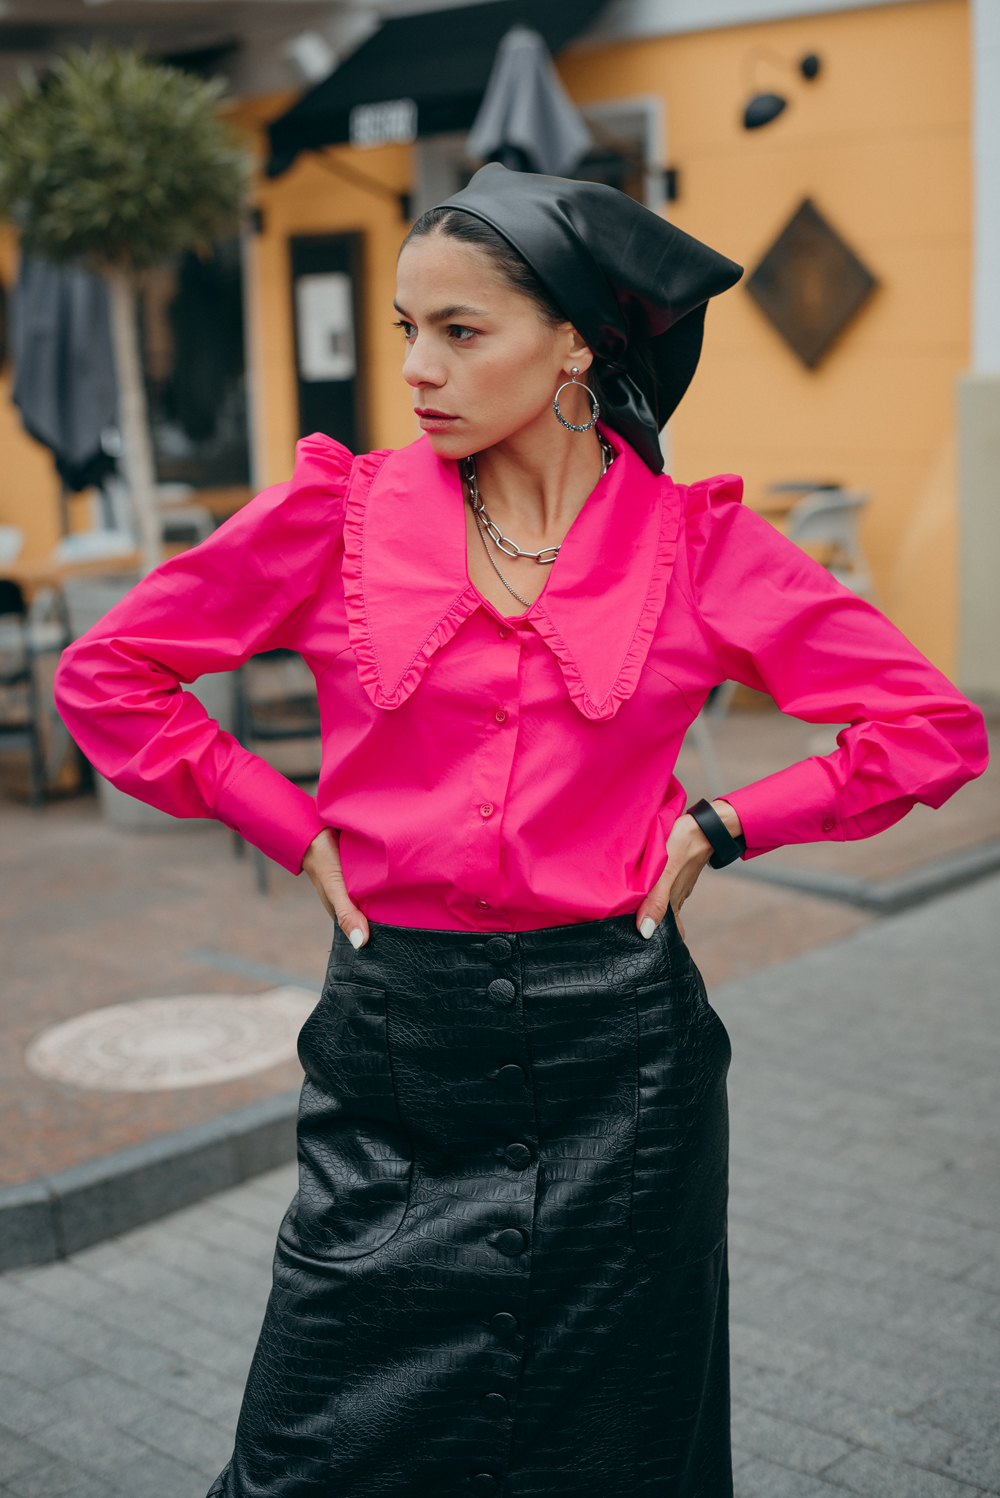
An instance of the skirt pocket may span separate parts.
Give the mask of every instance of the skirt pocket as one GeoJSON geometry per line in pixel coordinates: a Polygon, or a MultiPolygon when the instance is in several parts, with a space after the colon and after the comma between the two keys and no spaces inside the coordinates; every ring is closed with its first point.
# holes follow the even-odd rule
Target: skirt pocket
{"type": "Polygon", "coordinates": [[[636,989],[638,1040],[638,1101],[630,1217],[631,1237],[638,1254],[654,1269],[670,1270],[698,1262],[713,1252],[726,1236],[728,1185],[728,1113],[726,1080],[731,1054],[728,1033],[708,1001],[700,975],[693,966],[682,977],[636,989]]]}
{"type": "Polygon", "coordinates": [[[299,1054],[305,1073],[298,1122],[299,1188],[282,1228],[280,1243],[287,1250],[318,1261],[359,1258],[379,1250],[398,1230],[406,1213],[412,1170],[412,1148],[398,1111],[387,1039],[386,992],[346,981],[329,980],[318,1005],[299,1034],[299,1054]]]}

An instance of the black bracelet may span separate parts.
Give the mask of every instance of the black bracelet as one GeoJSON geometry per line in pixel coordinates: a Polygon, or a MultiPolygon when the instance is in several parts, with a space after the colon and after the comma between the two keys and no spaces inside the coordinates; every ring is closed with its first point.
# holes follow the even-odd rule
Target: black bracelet
{"type": "Polygon", "coordinates": [[[746,838],[741,834],[734,838],[713,806],[707,800],[702,799],[688,810],[710,843],[714,851],[708,866],[717,869],[725,867],[743,856],[747,850],[746,838]]]}

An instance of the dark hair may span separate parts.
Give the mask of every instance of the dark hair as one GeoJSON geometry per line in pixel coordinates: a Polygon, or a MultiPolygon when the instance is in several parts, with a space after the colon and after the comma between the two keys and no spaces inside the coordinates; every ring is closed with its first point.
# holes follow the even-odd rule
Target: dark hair
{"type": "MultiPolygon", "coordinates": [[[[548,289],[526,260],[500,232],[476,216],[462,210],[445,207],[436,207],[427,211],[416,221],[403,243],[403,247],[413,239],[439,233],[479,248],[487,254],[504,282],[514,290],[530,298],[542,318],[552,326],[572,321],[552,296],[548,289]]],[[[599,403],[604,406],[597,356],[585,377],[599,403]]]]}

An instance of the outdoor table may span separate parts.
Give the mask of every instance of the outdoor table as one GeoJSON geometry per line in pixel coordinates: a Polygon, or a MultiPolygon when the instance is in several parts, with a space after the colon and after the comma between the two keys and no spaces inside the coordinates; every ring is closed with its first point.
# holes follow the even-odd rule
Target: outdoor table
{"type": "Polygon", "coordinates": [[[0,577],[19,584],[28,603],[39,589],[47,587],[60,590],[66,582],[77,579],[112,574],[135,572],[140,564],[140,554],[137,550],[120,556],[61,563],[50,558],[31,561],[17,561],[0,564],[0,577]]]}
{"type": "MultiPolygon", "coordinates": [[[[141,561],[139,550],[124,555],[60,563],[50,558],[0,563],[0,577],[19,584],[28,603],[39,589],[49,587],[60,590],[67,581],[99,576],[135,572],[139,569],[141,561]]],[[[194,490],[189,500],[207,509],[218,524],[239,510],[254,497],[254,490],[248,485],[214,487],[194,490]]],[[[185,544],[175,544],[165,546],[164,554],[169,557],[186,548],[185,544]]]]}
{"type": "Polygon", "coordinates": [[[194,489],[189,498],[189,503],[196,504],[208,510],[219,524],[237,511],[252,499],[256,491],[248,485],[236,485],[194,489]]]}

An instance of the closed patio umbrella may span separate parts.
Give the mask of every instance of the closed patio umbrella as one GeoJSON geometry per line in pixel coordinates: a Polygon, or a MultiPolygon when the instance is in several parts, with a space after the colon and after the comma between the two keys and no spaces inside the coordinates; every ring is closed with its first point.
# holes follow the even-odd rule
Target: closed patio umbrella
{"type": "Polygon", "coordinates": [[[27,432],[53,452],[58,472],[67,488],[76,491],[99,482],[116,467],[106,450],[109,430],[116,429],[118,401],[110,332],[107,292],[103,281],[78,267],[62,267],[25,256],[14,299],[11,350],[16,371],[12,400],[18,407],[27,432]]]}
{"type": "Polygon", "coordinates": [[[592,145],[592,137],[578,110],[569,98],[553,66],[551,56],[540,33],[517,24],[508,31],[498,47],[487,89],[467,141],[467,154],[499,162],[510,169],[531,170],[550,176],[569,176],[592,145]]]}

